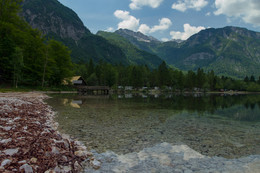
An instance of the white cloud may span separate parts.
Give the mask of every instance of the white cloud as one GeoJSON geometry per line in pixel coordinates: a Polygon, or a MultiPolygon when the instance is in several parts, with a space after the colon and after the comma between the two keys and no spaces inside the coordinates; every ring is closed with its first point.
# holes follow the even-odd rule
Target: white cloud
{"type": "Polygon", "coordinates": [[[198,27],[192,26],[189,24],[184,24],[184,32],[175,31],[171,31],[170,34],[172,37],[172,39],[177,39],[186,40],[191,36],[199,32],[200,31],[205,29],[205,27],[200,26],[198,27]]]}
{"type": "Polygon", "coordinates": [[[159,25],[155,25],[155,26],[151,28],[150,33],[152,33],[158,31],[163,31],[168,29],[172,24],[171,20],[167,18],[163,18],[159,20],[159,25]]]}
{"type": "Polygon", "coordinates": [[[137,30],[139,31],[143,33],[143,34],[152,33],[159,31],[163,31],[169,29],[169,28],[172,24],[171,20],[167,18],[163,18],[159,20],[159,25],[156,25],[151,28],[145,24],[140,25],[139,29],[137,30]]]}
{"type": "Polygon", "coordinates": [[[172,8],[173,9],[183,12],[184,12],[188,9],[196,9],[194,10],[199,11],[206,6],[207,6],[208,2],[207,0],[178,0],[178,2],[177,3],[173,3],[172,8]]]}
{"type": "Polygon", "coordinates": [[[151,29],[150,28],[150,27],[145,24],[141,24],[138,30],[139,31],[143,33],[144,34],[145,34],[149,33],[151,29]]]}
{"type": "Polygon", "coordinates": [[[208,14],[207,12],[205,16],[211,16],[211,12],[208,12],[208,14]]]}
{"type": "Polygon", "coordinates": [[[160,6],[160,4],[164,1],[162,0],[131,0],[131,4],[128,6],[133,10],[141,9],[141,7],[145,6],[149,6],[153,8],[156,8],[160,6]]]}
{"type": "Polygon", "coordinates": [[[122,22],[118,23],[118,29],[122,28],[123,29],[129,29],[135,31],[136,31],[139,26],[139,22],[140,20],[135,18],[135,17],[130,15],[128,11],[117,10],[114,12],[114,16],[117,17],[117,18],[122,20],[122,22]]]}
{"type": "Polygon", "coordinates": [[[160,39],[164,42],[166,42],[170,40],[167,38],[164,38],[160,39]]]}
{"type": "Polygon", "coordinates": [[[242,19],[244,22],[252,24],[256,26],[260,26],[260,1],[258,0],[215,0],[215,6],[217,10],[213,13],[216,15],[221,15],[221,14],[225,15],[230,18],[242,18],[242,19]]]}
{"type": "Polygon", "coordinates": [[[105,31],[109,32],[113,32],[114,30],[114,28],[112,27],[108,27],[105,31]]]}

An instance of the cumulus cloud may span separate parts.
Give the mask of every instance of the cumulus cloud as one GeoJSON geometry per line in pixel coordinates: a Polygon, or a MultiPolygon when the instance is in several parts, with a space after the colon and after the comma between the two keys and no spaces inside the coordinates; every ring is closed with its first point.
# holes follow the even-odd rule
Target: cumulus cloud
{"type": "Polygon", "coordinates": [[[164,38],[160,39],[164,42],[166,42],[170,40],[167,38],[164,38]]]}
{"type": "Polygon", "coordinates": [[[114,28],[112,27],[108,27],[105,31],[109,32],[113,32],[114,30],[114,28]]]}
{"type": "Polygon", "coordinates": [[[144,33],[142,34],[146,34],[149,33],[151,29],[148,25],[144,24],[141,24],[138,30],[138,31],[144,33]]]}
{"type": "Polygon", "coordinates": [[[183,12],[184,12],[188,9],[196,9],[194,10],[199,11],[206,6],[207,6],[208,2],[207,0],[178,0],[178,2],[177,3],[173,3],[172,8],[173,9],[183,12]]]}
{"type": "Polygon", "coordinates": [[[230,18],[234,17],[235,18],[242,18],[243,21],[247,23],[254,24],[252,25],[260,26],[260,1],[258,0],[215,0],[215,6],[217,10],[213,13],[216,15],[221,15],[221,14],[225,15],[230,18]]]}
{"type": "Polygon", "coordinates": [[[140,25],[139,29],[137,30],[139,31],[143,33],[143,34],[152,33],[159,31],[163,31],[169,29],[169,28],[172,24],[171,20],[167,18],[163,18],[159,20],[159,25],[156,25],[151,28],[145,24],[140,25]]]}
{"type": "Polygon", "coordinates": [[[123,20],[119,23],[118,24],[118,29],[122,28],[123,29],[128,29],[136,31],[139,26],[139,21],[141,21],[133,16],[132,17],[128,11],[117,10],[114,12],[114,16],[117,17],[117,18],[123,20]]]}
{"type": "Polygon", "coordinates": [[[164,1],[162,0],[131,0],[131,4],[128,6],[133,10],[141,9],[141,7],[145,6],[149,6],[153,8],[156,8],[160,6],[160,4],[164,1]]]}
{"type": "Polygon", "coordinates": [[[172,39],[177,39],[186,40],[191,36],[199,32],[200,31],[205,29],[205,27],[200,26],[198,27],[192,26],[189,24],[184,24],[184,32],[175,31],[171,31],[170,34],[172,37],[172,39]]]}
{"type": "Polygon", "coordinates": [[[159,25],[154,25],[156,26],[152,27],[150,33],[157,32],[155,31],[160,31],[167,30],[172,24],[171,20],[167,18],[163,18],[159,20],[159,25]]]}

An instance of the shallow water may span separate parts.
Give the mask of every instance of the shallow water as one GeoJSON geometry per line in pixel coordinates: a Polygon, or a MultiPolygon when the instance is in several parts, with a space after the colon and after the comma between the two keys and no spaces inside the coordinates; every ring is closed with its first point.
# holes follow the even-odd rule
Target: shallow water
{"type": "Polygon", "coordinates": [[[231,96],[209,95],[205,96],[199,95],[171,95],[161,96],[155,95],[151,96],[142,94],[137,96],[130,94],[124,95],[102,96],[81,96],[70,94],[57,94],[50,96],[54,97],[47,101],[58,113],[56,119],[60,125],[60,131],[73,136],[86,143],[89,149],[94,149],[100,153],[110,150],[118,154],[123,154],[141,151],[142,149],[153,146],[160,143],[167,142],[173,144],[185,144],[204,155],[211,156],[219,156],[227,158],[234,158],[251,155],[260,155],[260,96],[256,95],[241,95],[231,96]]]}

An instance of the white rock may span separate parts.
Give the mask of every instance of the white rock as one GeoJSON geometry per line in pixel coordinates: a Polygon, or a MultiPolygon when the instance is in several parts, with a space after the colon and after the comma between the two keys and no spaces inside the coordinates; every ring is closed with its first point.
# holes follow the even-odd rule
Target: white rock
{"type": "Polygon", "coordinates": [[[26,160],[21,160],[23,161],[19,161],[18,164],[25,164],[26,162],[26,160]]]}
{"type": "Polygon", "coordinates": [[[0,141],[0,143],[5,144],[6,144],[12,141],[12,139],[10,138],[8,139],[4,139],[0,141]]]}
{"type": "Polygon", "coordinates": [[[13,128],[11,126],[3,127],[5,126],[0,126],[0,128],[1,128],[7,131],[11,130],[13,128]]]}
{"type": "Polygon", "coordinates": [[[79,151],[74,152],[75,155],[79,157],[86,156],[86,152],[84,151],[79,150],[79,151]]]}
{"type": "Polygon", "coordinates": [[[30,159],[30,162],[33,163],[37,163],[37,158],[34,158],[34,157],[30,159]]]}
{"type": "Polygon", "coordinates": [[[22,165],[19,169],[20,171],[24,170],[25,173],[33,173],[33,170],[31,166],[27,164],[22,165]]]}
{"type": "Polygon", "coordinates": [[[1,167],[4,167],[10,165],[11,161],[12,160],[6,159],[3,161],[2,160],[1,167]]]}
{"type": "Polygon", "coordinates": [[[60,153],[57,147],[52,147],[52,149],[51,153],[55,154],[59,154],[60,153]]]}
{"type": "Polygon", "coordinates": [[[89,163],[93,166],[94,169],[99,169],[101,166],[101,162],[95,159],[89,163]]]}
{"type": "Polygon", "coordinates": [[[15,148],[17,149],[7,149],[3,151],[5,154],[11,156],[15,154],[19,151],[19,148],[15,148]]]}

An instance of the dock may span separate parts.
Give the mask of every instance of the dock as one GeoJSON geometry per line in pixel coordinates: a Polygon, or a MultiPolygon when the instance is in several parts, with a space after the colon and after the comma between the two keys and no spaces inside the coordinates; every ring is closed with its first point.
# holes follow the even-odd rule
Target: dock
{"type": "Polygon", "coordinates": [[[78,86],[76,87],[79,94],[84,95],[108,95],[110,90],[111,89],[107,86],[78,86]]]}

